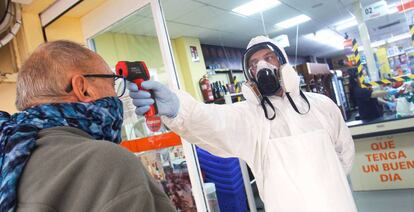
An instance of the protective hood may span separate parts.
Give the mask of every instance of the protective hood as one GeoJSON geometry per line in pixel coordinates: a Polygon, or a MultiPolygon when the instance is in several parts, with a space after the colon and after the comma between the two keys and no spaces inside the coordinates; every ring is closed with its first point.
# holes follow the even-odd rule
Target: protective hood
{"type": "Polygon", "coordinates": [[[309,103],[305,95],[300,90],[300,79],[296,71],[290,64],[286,53],[283,48],[279,47],[273,40],[263,36],[258,36],[250,40],[243,58],[243,69],[247,82],[243,93],[247,92],[245,98],[251,102],[259,102],[262,106],[266,116],[270,120],[274,119],[275,115],[270,116],[265,106],[266,102],[274,111],[274,107],[267,97],[274,95],[282,88],[293,108],[300,114],[304,114],[299,111],[292,97],[300,96],[305,100],[309,107],[308,112],[310,108],[309,103]],[[251,94],[255,94],[255,98],[249,100],[248,98],[253,98],[251,94]],[[250,58],[256,53],[257,53],[254,58],[250,58]],[[261,93],[257,94],[257,89],[261,93]]]}
{"type": "Polygon", "coordinates": [[[276,48],[280,53],[281,55],[279,56],[283,56],[283,60],[287,63],[289,63],[287,55],[283,48],[282,48],[278,45],[271,39],[267,37],[263,36],[258,36],[253,38],[252,38],[247,46],[246,50],[247,49],[251,49],[250,48],[257,45],[258,44],[262,44],[269,43],[276,47],[276,48]]]}
{"type": "Polygon", "coordinates": [[[275,54],[280,65],[290,64],[289,63],[288,58],[284,49],[279,47],[274,41],[266,37],[262,36],[257,36],[250,41],[244,54],[243,59],[243,69],[247,80],[254,81],[255,77],[253,73],[250,71],[252,71],[250,66],[249,61],[252,55],[259,51],[263,49],[267,49],[271,50],[275,54]]]}
{"type": "MultiPolygon", "coordinates": [[[[257,73],[253,73],[251,69],[252,64],[249,64],[249,61],[252,55],[262,49],[268,49],[274,52],[278,60],[279,66],[276,71],[275,75],[277,76],[282,88],[283,88],[284,92],[288,92],[292,96],[298,96],[300,91],[299,86],[300,79],[296,72],[290,64],[286,53],[284,49],[278,46],[273,40],[268,38],[264,36],[258,36],[250,40],[243,58],[243,68],[245,76],[248,81],[254,81],[257,85],[257,73]]],[[[257,64],[261,61],[255,61],[257,64]]]]}

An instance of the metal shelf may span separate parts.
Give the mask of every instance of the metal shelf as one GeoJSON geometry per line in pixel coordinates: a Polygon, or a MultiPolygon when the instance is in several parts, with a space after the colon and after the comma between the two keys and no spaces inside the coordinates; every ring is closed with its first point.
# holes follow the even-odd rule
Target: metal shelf
{"type": "Polygon", "coordinates": [[[243,70],[233,69],[213,69],[215,70],[208,69],[208,72],[212,72],[216,74],[221,74],[236,73],[243,73],[243,70]]]}

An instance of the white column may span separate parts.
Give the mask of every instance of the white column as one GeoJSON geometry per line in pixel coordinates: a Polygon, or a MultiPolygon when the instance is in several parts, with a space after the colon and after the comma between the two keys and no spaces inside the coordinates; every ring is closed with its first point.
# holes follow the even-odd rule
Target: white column
{"type": "MultiPolygon", "coordinates": [[[[159,0],[151,0],[151,6],[158,39],[161,50],[162,57],[165,67],[166,71],[169,76],[168,85],[173,88],[178,89],[180,87],[176,69],[174,61],[172,46],[170,40],[162,8],[159,0]]],[[[195,148],[196,147],[183,139],[182,140],[182,145],[186,159],[187,163],[187,167],[189,172],[190,181],[192,186],[192,191],[195,202],[196,203],[197,211],[204,212],[210,211],[209,206],[207,202],[206,192],[204,190],[204,184],[195,148]]]]}
{"type": "Polygon", "coordinates": [[[371,81],[375,81],[379,80],[379,73],[376,64],[373,52],[373,50],[371,47],[371,43],[368,29],[363,19],[363,13],[362,15],[363,10],[360,1],[355,2],[355,16],[358,23],[358,28],[361,42],[364,49],[364,54],[366,57],[367,65],[369,74],[371,81]]]}

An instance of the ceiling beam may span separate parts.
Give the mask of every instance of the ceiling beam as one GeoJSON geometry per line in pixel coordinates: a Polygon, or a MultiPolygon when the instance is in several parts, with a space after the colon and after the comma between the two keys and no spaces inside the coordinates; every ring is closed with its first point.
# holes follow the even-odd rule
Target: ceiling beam
{"type": "Polygon", "coordinates": [[[71,9],[83,1],[84,0],[60,0],[58,1],[57,1],[45,10],[40,13],[40,15],[41,23],[42,27],[46,27],[53,22],[63,15],[71,9]]]}
{"type": "Polygon", "coordinates": [[[45,9],[51,5],[56,1],[54,0],[33,0],[30,4],[24,5],[22,5],[23,12],[34,13],[34,14],[38,14],[45,10],[45,9]]]}

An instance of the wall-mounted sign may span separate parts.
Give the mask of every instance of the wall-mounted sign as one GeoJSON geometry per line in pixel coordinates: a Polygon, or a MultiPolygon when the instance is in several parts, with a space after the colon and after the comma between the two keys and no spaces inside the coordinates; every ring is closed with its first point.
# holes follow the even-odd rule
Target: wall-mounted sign
{"type": "Polygon", "coordinates": [[[351,183],[354,191],[378,190],[393,189],[414,188],[414,132],[408,132],[410,133],[405,133],[382,137],[377,137],[355,140],[356,152],[355,159],[350,177],[351,177],[351,183]]]}
{"type": "Polygon", "coordinates": [[[191,56],[193,62],[198,62],[200,61],[199,54],[198,54],[196,46],[190,46],[190,50],[191,56]]]}
{"type": "Polygon", "coordinates": [[[402,4],[397,5],[397,8],[398,12],[403,13],[401,12],[405,12],[414,8],[414,0],[410,0],[406,1],[402,1],[401,0],[402,4]]]}
{"type": "Polygon", "coordinates": [[[343,45],[344,43],[344,48],[352,48],[353,46],[353,40],[351,39],[346,39],[345,41],[344,39],[343,45]]]}
{"type": "Polygon", "coordinates": [[[344,48],[344,52],[346,55],[353,54],[353,40],[351,39],[347,39],[343,42],[344,48]]]}
{"type": "Polygon", "coordinates": [[[363,8],[362,14],[363,12],[363,17],[365,21],[371,19],[386,15],[388,14],[388,6],[386,1],[384,0],[382,0],[369,5],[363,8]]]}

